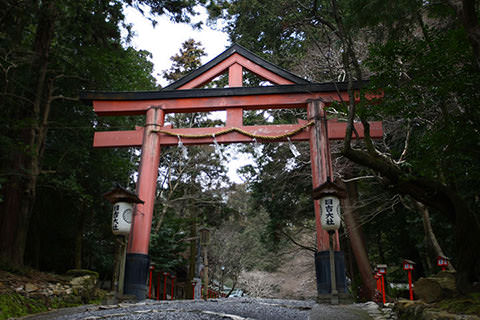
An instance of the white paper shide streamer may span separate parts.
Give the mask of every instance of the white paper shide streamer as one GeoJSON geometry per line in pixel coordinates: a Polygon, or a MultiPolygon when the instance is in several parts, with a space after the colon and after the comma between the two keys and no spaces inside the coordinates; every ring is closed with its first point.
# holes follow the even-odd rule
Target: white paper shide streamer
{"type": "Polygon", "coordinates": [[[288,136],[287,138],[289,145],[290,150],[295,158],[300,156],[301,155],[299,151],[298,151],[296,147],[292,142],[288,136]]]}

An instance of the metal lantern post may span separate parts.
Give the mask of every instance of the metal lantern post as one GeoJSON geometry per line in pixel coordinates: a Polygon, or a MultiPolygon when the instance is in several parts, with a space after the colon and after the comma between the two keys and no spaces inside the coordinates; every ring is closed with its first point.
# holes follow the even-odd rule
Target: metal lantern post
{"type": "Polygon", "coordinates": [[[116,291],[119,296],[123,295],[124,287],[125,264],[127,245],[127,238],[131,229],[133,217],[133,210],[134,204],[145,203],[136,194],[117,185],[114,189],[104,194],[103,197],[113,204],[112,225],[112,233],[118,236],[118,241],[120,244],[118,260],[119,261],[115,268],[114,274],[119,276],[114,276],[114,281],[116,284],[116,291]]]}
{"type": "Polygon", "coordinates": [[[339,303],[337,287],[336,286],[335,264],[334,251],[334,238],[335,232],[340,228],[341,220],[341,213],[340,198],[345,198],[345,191],[333,182],[331,182],[329,176],[326,182],[313,190],[313,199],[320,199],[321,217],[321,223],[322,229],[328,232],[329,238],[329,251],[331,294],[331,304],[337,304],[339,303]]]}
{"type": "Polygon", "coordinates": [[[408,260],[405,259],[402,264],[404,270],[408,271],[409,292],[409,296],[410,300],[413,300],[412,280],[412,272],[414,269],[415,262],[408,260]]]}
{"type": "Polygon", "coordinates": [[[204,285],[203,296],[204,300],[208,300],[208,256],[207,258],[208,251],[208,247],[210,240],[210,231],[207,227],[203,227],[199,229],[200,235],[200,243],[202,247],[203,251],[204,264],[203,277],[204,285]]]}

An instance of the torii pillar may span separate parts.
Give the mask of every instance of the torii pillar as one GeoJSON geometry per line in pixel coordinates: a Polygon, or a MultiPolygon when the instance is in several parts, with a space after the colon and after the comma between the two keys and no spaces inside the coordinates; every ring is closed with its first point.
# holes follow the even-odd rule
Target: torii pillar
{"type": "MultiPolygon", "coordinates": [[[[328,180],[333,181],[333,168],[331,158],[330,145],[325,108],[324,100],[319,99],[309,101],[307,105],[307,115],[309,120],[314,120],[314,125],[310,131],[310,152],[313,190],[318,187],[328,180]]],[[[314,200],[314,205],[316,228],[316,242],[315,263],[317,286],[317,291],[319,296],[330,293],[331,287],[330,281],[329,244],[329,234],[321,227],[321,209],[319,200],[314,200]]],[[[346,290],[346,278],[344,256],[340,248],[338,229],[335,233],[335,246],[336,286],[339,293],[344,293],[346,290]]]]}
{"type": "Polygon", "coordinates": [[[132,229],[130,233],[129,241],[127,251],[125,271],[125,285],[124,292],[141,298],[145,296],[147,286],[146,282],[150,261],[148,253],[152,220],[153,215],[160,157],[160,137],[155,131],[164,125],[164,111],[159,107],[151,106],[146,113],[146,122],[144,131],[137,188],[138,197],[145,202],[142,204],[137,204],[134,211],[132,229]]]}

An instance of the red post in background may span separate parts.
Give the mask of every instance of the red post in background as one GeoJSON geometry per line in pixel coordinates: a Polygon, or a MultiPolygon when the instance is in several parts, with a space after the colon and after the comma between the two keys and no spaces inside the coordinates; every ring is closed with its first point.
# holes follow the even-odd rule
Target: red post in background
{"type": "Polygon", "coordinates": [[[161,277],[161,273],[158,273],[157,276],[157,282],[156,299],[159,300],[160,300],[160,293],[161,277]]]}
{"type": "Polygon", "coordinates": [[[152,287],[152,276],[154,268],[154,266],[150,266],[149,271],[149,289],[148,298],[151,299],[152,287]]]}
{"type": "Polygon", "coordinates": [[[172,275],[171,278],[171,300],[175,299],[174,298],[174,283],[176,276],[172,275]]]}
{"type": "Polygon", "coordinates": [[[383,301],[383,304],[387,303],[386,302],[385,282],[385,280],[384,279],[387,272],[387,265],[385,264],[378,264],[377,267],[378,274],[381,276],[381,289],[383,301]]]}
{"type": "Polygon", "coordinates": [[[411,272],[413,271],[409,270],[408,269],[408,273],[409,289],[409,294],[410,300],[413,300],[413,296],[412,283],[412,277],[411,272]]]}
{"type": "Polygon", "coordinates": [[[386,302],[385,285],[384,276],[382,273],[381,280],[382,292],[383,304],[387,303],[386,302]]]}
{"type": "Polygon", "coordinates": [[[163,273],[164,277],[164,283],[163,296],[163,300],[166,300],[166,296],[167,282],[167,276],[170,274],[167,272],[165,272],[163,273]]]}
{"type": "Polygon", "coordinates": [[[381,292],[381,289],[380,278],[378,274],[375,274],[374,278],[376,281],[376,288],[378,292],[381,292]]]}

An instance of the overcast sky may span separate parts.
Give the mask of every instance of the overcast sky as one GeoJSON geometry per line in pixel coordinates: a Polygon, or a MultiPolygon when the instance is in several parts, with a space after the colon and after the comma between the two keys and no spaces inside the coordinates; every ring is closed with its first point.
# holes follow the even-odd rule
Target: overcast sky
{"type": "MultiPolygon", "coordinates": [[[[154,29],[151,22],[135,9],[131,7],[127,7],[125,11],[127,23],[132,23],[135,35],[131,44],[137,49],[143,49],[152,53],[152,61],[154,64],[154,75],[159,83],[164,87],[167,83],[161,76],[163,71],[169,69],[171,65],[170,57],[178,53],[182,43],[191,38],[202,43],[208,56],[202,58],[202,63],[205,63],[217,56],[229,46],[228,38],[225,33],[211,29],[205,25],[202,30],[195,30],[187,24],[175,23],[171,21],[168,16],[161,16],[154,19],[158,22],[154,29]]],[[[207,17],[204,7],[198,7],[197,11],[203,12],[198,16],[194,17],[193,22],[201,21],[205,22],[207,17]]]]}

